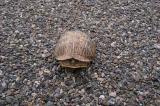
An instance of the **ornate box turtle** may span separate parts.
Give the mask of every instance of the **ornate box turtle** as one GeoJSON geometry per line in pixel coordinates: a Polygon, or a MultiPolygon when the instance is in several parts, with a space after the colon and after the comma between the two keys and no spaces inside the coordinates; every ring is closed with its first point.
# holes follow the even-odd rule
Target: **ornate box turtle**
{"type": "Polygon", "coordinates": [[[68,31],[64,33],[65,34],[61,36],[55,48],[55,58],[60,61],[59,62],[62,67],[75,68],[80,68],[87,67],[95,56],[96,54],[96,45],[94,41],[92,41],[90,37],[84,33],[80,31],[68,31]]]}

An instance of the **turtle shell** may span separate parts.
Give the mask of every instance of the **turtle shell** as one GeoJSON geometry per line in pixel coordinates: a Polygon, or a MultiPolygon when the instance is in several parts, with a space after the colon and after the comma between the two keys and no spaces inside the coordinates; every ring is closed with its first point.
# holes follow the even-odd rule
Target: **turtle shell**
{"type": "Polygon", "coordinates": [[[58,61],[59,60],[61,66],[66,67],[72,68],[76,68],[87,67],[91,61],[92,61],[95,56],[96,52],[96,47],[95,42],[93,42],[89,36],[84,33],[80,31],[68,31],[64,33],[65,34],[61,36],[55,48],[55,57],[58,61]]]}

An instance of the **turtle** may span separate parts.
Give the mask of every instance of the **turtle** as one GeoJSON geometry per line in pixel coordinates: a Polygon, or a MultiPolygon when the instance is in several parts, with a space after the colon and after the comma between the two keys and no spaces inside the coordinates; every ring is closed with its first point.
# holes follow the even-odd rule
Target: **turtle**
{"type": "Polygon", "coordinates": [[[96,53],[96,44],[88,35],[83,32],[79,31],[66,31],[60,38],[56,45],[54,53],[56,59],[59,61],[60,65],[60,66],[70,68],[84,68],[89,66],[91,62],[95,57],[96,53]]]}

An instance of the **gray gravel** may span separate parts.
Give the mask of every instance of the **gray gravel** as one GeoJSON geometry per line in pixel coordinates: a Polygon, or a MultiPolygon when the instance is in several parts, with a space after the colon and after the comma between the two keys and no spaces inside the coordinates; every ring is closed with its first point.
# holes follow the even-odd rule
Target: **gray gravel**
{"type": "Polygon", "coordinates": [[[129,106],[160,106],[160,0],[0,0],[0,80],[0,106],[30,106],[34,105],[38,106],[42,105],[49,106],[129,106]],[[97,43],[97,56],[90,67],[86,69],[81,69],[77,71],[71,71],[63,69],[59,66],[58,62],[53,58],[48,61],[47,57],[53,52],[56,43],[61,34],[67,30],[79,30],[84,32],[91,36],[97,43]]]}

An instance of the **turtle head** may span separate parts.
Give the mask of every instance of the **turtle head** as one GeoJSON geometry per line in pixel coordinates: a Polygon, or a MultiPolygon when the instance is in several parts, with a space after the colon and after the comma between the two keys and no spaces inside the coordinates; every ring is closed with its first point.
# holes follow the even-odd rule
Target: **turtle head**
{"type": "Polygon", "coordinates": [[[76,62],[76,60],[72,58],[71,60],[71,64],[75,64],[76,62]]]}

